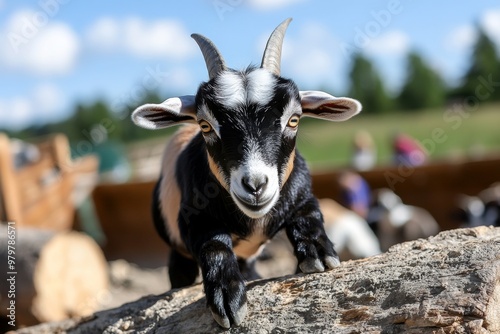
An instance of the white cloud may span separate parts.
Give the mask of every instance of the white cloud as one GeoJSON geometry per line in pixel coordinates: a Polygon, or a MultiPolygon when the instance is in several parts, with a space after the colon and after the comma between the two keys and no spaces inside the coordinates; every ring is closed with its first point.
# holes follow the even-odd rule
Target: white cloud
{"type": "Polygon", "coordinates": [[[61,109],[63,102],[63,96],[61,92],[54,84],[45,83],[36,87],[32,94],[33,98],[33,103],[35,104],[36,108],[44,118],[51,118],[54,116],[60,116],[56,111],[61,109]]]}
{"type": "MultiPolygon", "coordinates": [[[[446,37],[445,46],[449,49],[455,51],[463,51],[471,48],[477,40],[478,36],[477,26],[470,24],[465,24],[457,27],[446,37]]],[[[494,9],[483,12],[479,20],[479,25],[486,33],[497,45],[500,49],[500,9],[494,9]]]]}
{"type": "Polygon", "coordinates": [[[30,123],[31,118],[33,109],[29,99],[21,97],[16,97],[6,100],[0,99],[0,123],[2,126],[2,128],[20,129],[30,123]]]}
{"type": "Polygon", "coordinates": [[[67,24],[59,22],[53,22],[46,16],[46,21],[42,21],[35,19],[35,12],[29,11],[21,11],[13,14],[5,26],[1,30],[0,46],[2,44],[3,51],[0,55],[0,57],[4,65],[13,69],[42,75],[63,74],[67,73],[73,69],[79,54],[80,47],[80,43],[76,33],[67,24]]]}
{"type": "Polygon", "coordinates": [[[190,35],[180,21],[172,20],[166,20],[148,21],[138,18],[131,18],[120,20],[109,18],[102,18],[97,21],[87,30],[86,39],[90,46],[96,50],[113,51],[125,51],[140,57],[165,57],[173,59],[182,59],[193,54],[196,50],[195,45],[189,36],[190,35]]]}
{"type": "Polygon", "coordinates": [[[105,17],[107,18],[102,18],[97,21],[87,30],[86,37],[88,43],[93,47],[99,50],[104,51],[110,51],[117,47],[118,43],[120,39],[120,28],[118,22],[114,19],[105,17]]]}
{"type": "Polygon", "coordinates": [[[457,51],[461,51],[465,50],[469,48],[473,45],[477,38],[477,32],[473,25],[463,25],[454,29],[447,37],[445,44],[446,47],[452,50],[457,51]]]}
{"type": "Polygon", "coordinates": [[[49,83],[44,83],[34,88],[34,90],[23,96],[16,96],[9,98],[0,98],[0,123],[3,128],[20,129],[29,125],[50,122],[60,119],[65,115],[65,111],[63,107],[65,103],[62,92],[55,86],[49,83]]]}
{"type": "Polygon", "coordinates": [[[494,10],[490,10],[485,12],[482,17],[480,21],[482,26],[485,30],[488,35],[498,44],[500,44],[500,9],[496,9],[494,10]]]}
{"type": "Polygon", "coordinates": [[[282,9],[289,6],[302,2],[306,1],[304,0],[252,0],[248,0],[247,5],[254,9],[261,11],[268,11],[282,9]]]}
{"type": "Polygon", "coordinates": [[[396,30],[392,30],[382,34],[381,35],[370,40],[368,45],[365,47],[366,52],[372,55],[403,55],[407,53],[409,49],[409,37],[404,32],[396,30]]]}

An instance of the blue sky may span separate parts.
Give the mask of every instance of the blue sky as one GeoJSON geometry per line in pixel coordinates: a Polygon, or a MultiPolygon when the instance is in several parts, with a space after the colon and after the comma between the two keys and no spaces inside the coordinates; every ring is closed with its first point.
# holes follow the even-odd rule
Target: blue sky
{"type": "Polygon", "coordinates": [[[475,26],[480,25],[500,46],[500,3],[496,0],[470,1],[393,0],[351,1],[277,0],[244,0],[154,1],[43,0],[39,1],[0,0],[0,128],[18,129],[28,125],[57,120],[68,116],[75,101],[90,102],[98,98],[105,98],[116,111],[122,112],[123,102],[139,100],[147,88],[157,88],[168,98],[167,94],[194,94],[199,83],[207,79],[203,58],[190,34],[195,32],[204,34],[215,42],[230,67],[239,69],[251,64],[259,64],[265,43],[271,31],[287,17],[294,17],[285,39],[281,75],[294,79],[302,90],[328,87],[334,96],[346,92],[351,53],[360,50],[373,60],[392,91],[396,92],[405,76],[405,56],[410,49],[420,51],[431,65],[451,84],[458,82],[470,56],[470,48],[475,39],[475,26]]]}

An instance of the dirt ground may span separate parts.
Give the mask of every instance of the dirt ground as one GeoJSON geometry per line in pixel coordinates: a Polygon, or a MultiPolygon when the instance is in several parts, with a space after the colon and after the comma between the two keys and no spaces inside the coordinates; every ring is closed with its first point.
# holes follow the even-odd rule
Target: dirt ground
{"type": "MultiPolygon", "coordinates": [[[[129,302],[134,301],[144,296],[154,294],[160,294],[170,290],[170,283],[168,277],[166,266],[153,269],[142,268],[132,263],[123,260],[109,261],[110,288],[108,293],[100,297],[101,310],[113,308],[129,302]]],[[[296,271],[297,262],[292,252],[292,248],[284,233],[280,233],[266,247],[256,262],[256,272],[263,278],[270,278],[292,274],[296,271]]]]}

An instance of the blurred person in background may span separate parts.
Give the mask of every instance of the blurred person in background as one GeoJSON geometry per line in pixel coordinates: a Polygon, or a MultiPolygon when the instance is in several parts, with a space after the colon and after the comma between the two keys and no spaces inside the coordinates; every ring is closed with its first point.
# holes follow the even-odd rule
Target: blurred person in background
{"type": "Polygon", "coordinates": [[[367,182],[357,173],[350,171],[345,171],[339,176],[338,181],[340,188],[341,204],[354,212],[364,219],[366,220],[371,201],[371,190],[367,182]]]}
{"type": "Polygon", "coordinates": [[[368,170],[373,168],[376,162],[376,150],[372,136],[367,131],[361,130],[355,134],[353,141],[353,154],[351,163],[353,168],[357,170],[362,171],[368,170]]]}
{"type": "Polygon", "coordinates": [[[419,143],[414,139],[408,135],[401,133],[396,133],[393,140],[394,160],[394,164],[400,164],[402,163],[407,166],[418,166],[422,165],[426,162],[427,158],[427,154],[419,143]]]}

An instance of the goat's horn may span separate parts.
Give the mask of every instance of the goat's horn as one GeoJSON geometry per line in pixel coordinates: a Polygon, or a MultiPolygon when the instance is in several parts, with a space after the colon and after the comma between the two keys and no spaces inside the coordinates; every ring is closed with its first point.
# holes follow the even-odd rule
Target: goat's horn
{"type": "Polygon", "coordinates": [[[226,69],[225,61],[224,60],[216,46],[209,39],[204,36],[197,34],[192,34],[191,37],[196,41],[200,48],[204,57],[208,71],[209,75],[209,79],[213,79],[217,74],[226,69]]]}
{"type": "Polygon", "coordinates": [[[261,68],[264,68],[268,70],[272,73],[278,76],[280,75],[280,68],[282,47],[283,41],[287,27],[293,18],[288,18],[279,25],[273,32],[269,38],[262,59],[261,68]]]}

